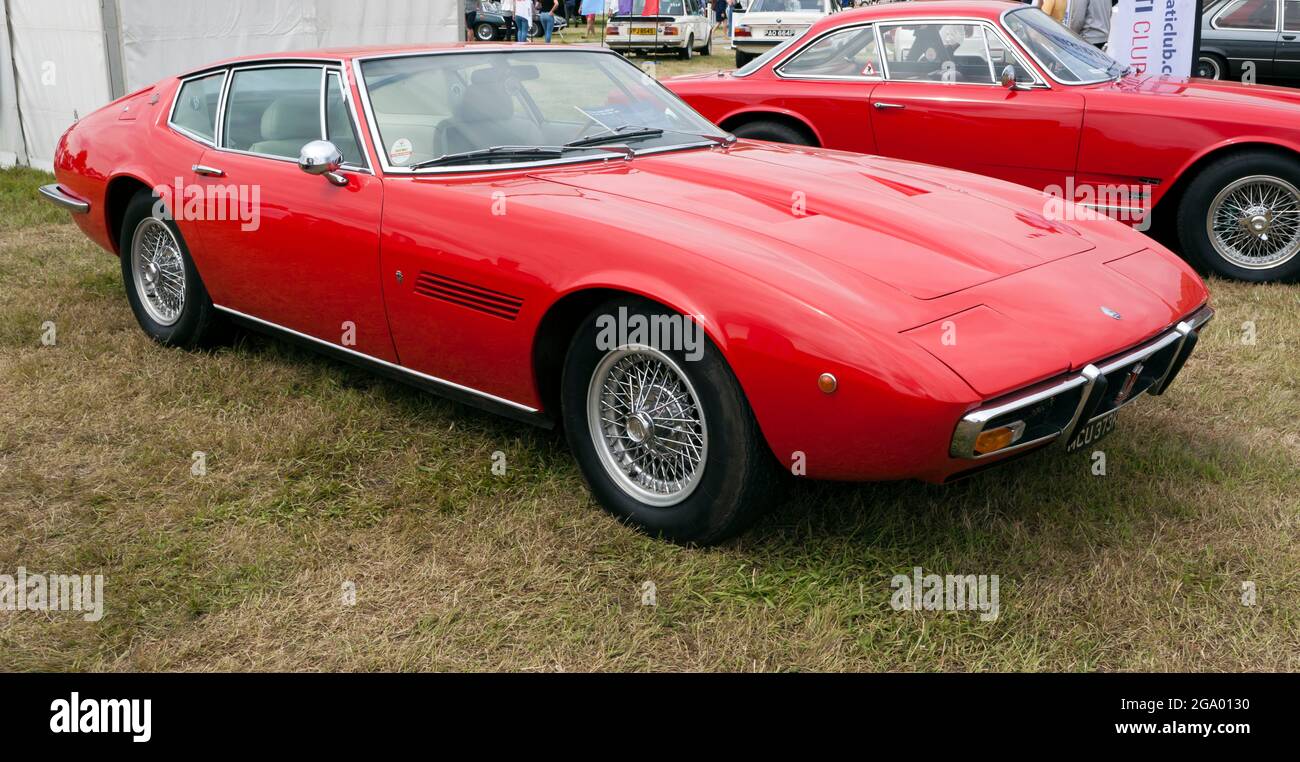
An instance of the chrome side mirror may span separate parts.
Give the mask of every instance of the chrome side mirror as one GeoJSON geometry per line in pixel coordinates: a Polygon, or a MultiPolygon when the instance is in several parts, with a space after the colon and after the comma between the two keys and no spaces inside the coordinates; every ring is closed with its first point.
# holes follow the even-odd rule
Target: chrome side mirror
{"type": "Polygon", "coordinates": [[[298,165],[301,170],[309,174],[323,176],[333,184],[340,187],[348,185],[348,179],[338,172],[343,162],[343,155],[333,143],[323,140],[316,140],[308,143],[302,147],[298,161],[298,165]]]}
{"type": "Polygon", "coordinates": [[[1002,69],[1000,77],[1000,83],[1002,87],[1013,90],[1020,89],[1017,82],[1015,68],[1011,65],[1007,65],[1002,69]]]}

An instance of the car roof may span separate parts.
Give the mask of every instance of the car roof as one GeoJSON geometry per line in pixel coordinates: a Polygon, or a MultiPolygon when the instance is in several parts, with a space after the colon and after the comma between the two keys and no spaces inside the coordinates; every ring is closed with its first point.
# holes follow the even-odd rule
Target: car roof
{"type": "MultiPolygon", "coordinates": [[[[236,65],[261,63],[317,61],[350,63],[353,59],[409,54],[434,53],[453,51],[494,52],[517,52],[544,49],[539,46],[522,47],[514,43],[453,42],[449,43],[422,43],[398,45],[394,44],[324,48],[243,55],[213,62],[178,75],[183,78],[210,71],[236,65]]],[[[588,51],[613,52],[597,44],[579,44],[543,48],[548,51],[588,51]]]]}
{"type": "Polygon", "coordinates": [[[838,24],[851,21],[886,20],[896,18],[950,17],[969,17],[995,20],[1003,13],[1010,9],[1031,7],[1023,3],[998,0],[918,0],[913,2],[894,2],[841,11],[823,19],[821,23],[838,24]]]}

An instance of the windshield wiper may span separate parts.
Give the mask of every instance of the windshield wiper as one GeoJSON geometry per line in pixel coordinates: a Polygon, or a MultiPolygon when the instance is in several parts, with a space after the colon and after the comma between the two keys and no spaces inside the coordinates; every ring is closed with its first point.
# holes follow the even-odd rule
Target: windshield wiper
{"type": "Polygon", "coordinates": [[[483,158],[553,158],[562,156],[565,151],[564,146],[514,146],[502,145],[485,148],[447,154],[411,165],[408,169],[415,170],[428,167],[457,164],[483,158]]]}
{"type": "Polygon", "coordinates": [[[628,139],[658,137],[664,133],[664,129],[652,127],[637,127],[630,125],[623,125],[608,132],[577,139],[564,144],[565,148],[576,148],[599,145],[628,139]]]}

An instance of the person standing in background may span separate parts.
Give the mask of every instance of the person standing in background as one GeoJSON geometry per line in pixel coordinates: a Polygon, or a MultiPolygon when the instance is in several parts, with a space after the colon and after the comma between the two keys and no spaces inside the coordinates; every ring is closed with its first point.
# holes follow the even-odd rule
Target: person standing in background
{"type": "Polygon", "coordinates": [[[1068,0],[1069,6],[1066,25],[1087,42],[1100,49],[1108,42],[1112,10],[1110,0],[1068,0]]]}
{"type": "Polygon", "coordinates": [[[516,34],[517,42],[525,44],[528,40],[531,27],[533,0],[514,0],[514,18],[516,29],[516,34]]]}
{"type": "Polygon", "coordinates": [[[1041,9],[1050,16],[1057,21],[1064,24],[1066,19],[1066,14],[1069,0],[1042,0],[1041,9]]]}
{"type": "Polygon", "coordinates": [[[581,0],[580,14],[585,16],[587,26],[584,35],[584,39],[594,35],[595,17],[598,12],[603,12],[602,4],[604,0],[581,0]]]}
{"type": "Polygon", "coordinates": [[[541,8],[547,8],[549,2],[549,9],[539,12],[539,21],[543,31],[545,43],[550,44],[555,24],[555,12],[561,8],[561,0],[539,0],[541,8]]]}

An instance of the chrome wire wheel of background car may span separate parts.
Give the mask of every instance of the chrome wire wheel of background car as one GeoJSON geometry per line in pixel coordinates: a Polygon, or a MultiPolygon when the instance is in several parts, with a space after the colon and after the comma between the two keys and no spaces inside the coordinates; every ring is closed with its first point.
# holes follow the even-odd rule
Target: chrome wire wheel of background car
{"type": "Polygon", "coordinates": [[[495,26],[489,23],[481,22],[476,25],[474,29],[475,37],[478,41],[493,41],[496,37],[496,31],[495,26]]]}
{"type": "Polygon", "coordinates": [[[130,254],[136,292],[141,305],[152,319],[162,326],[170,326],[180,318],[185,306],[185,267],[179,244],[169,227],[162,221],[153,217],[145,217],[137,226],[133,235],[130,254]]]}
{"type": "Polygon", "coordinates": [[[1246,269],[1263,270],[1279,267],[1300,253],[1300,190],[1286,180],[1268,175],[1251,175],[1232,182],[1218,193],[1209,206],[1206,223],[1210,239],[1220,255],[1233,264],[1246,269]]]}
{"type": "Polygon", "coordinates": [[[587,413],[590,433],[599,459],[612,480],[632,498],[652,506],[669,507],[686,499],[698,486],[708,459],[708,431],[699,396],[684,371],[672,358],[652,347],[631,345],[607,353],[593,371],[588,388],[587,413]]]}

